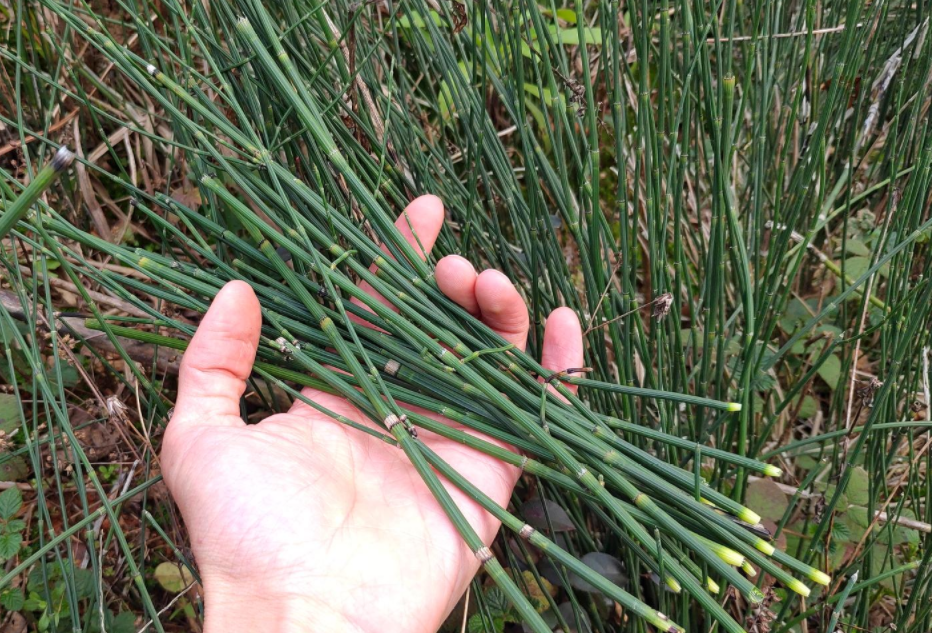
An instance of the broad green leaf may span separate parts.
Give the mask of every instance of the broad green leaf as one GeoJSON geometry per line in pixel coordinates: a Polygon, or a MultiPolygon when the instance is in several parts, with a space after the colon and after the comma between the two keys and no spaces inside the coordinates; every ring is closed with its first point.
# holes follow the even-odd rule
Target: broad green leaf
{"type": "Polygon", "coordinates": [[[855,506],[849,507],[845,515],[845,521],[849,531],[849,539],[853,542],[859,542],[863,536],[867,528],[870,524],[870,519],[866,508],[855,506]]]}
{"type": "MultiPolygon", "coordinates": [[[[798,418],[803,419],[807,419],[813,417],[818,411],[818,403],[816,399],[808,395],[802,398],[802,403],[799,409],[798,418]]],[[[799,402],[799,398],[797,397],[794,402],[794,407],[799,402]]]]}
{"type": "Polygon", "coordinates": [[[859,278],[863,273],[869,269],[871,265],[869,257],[857,256],[846,259],[844,266],[844,271],[846,275],[853,279],[859,278]]]}
{"type": "Polygon", "coordinates": [[[96,579],[95,575],[91,570],[76,568],[73,571],[73,582],[76,594],[80,598],[87,598],[93,596],[96,592],[95,584],[96,579]]]}
{"type": "MultiPolygon", "coordinates": [[[[900,526],[894,523],[887,523],[878,527],[878,541],[886,545],[890,545],[892,540],[892,545],[901,545],[905,543],[912,545],[919,545],[921,540],[919,531],[910,527],[900,526]]],[[[914,513],[908,508],[903,508],[900,517],[911,519],[915,518],[914,513]]],[[[892,508],[888,508],[888,513],[892,514],[896,511],[892,508]]]]}
{"type": "MultiPolygon", "coordinates": [[[[859,278],[862,275],[872,266],[871,257],[856,256],[845,259],[844,273],[852,280],[859,278]]],[[[889,266],[888,264],[881,267],[877,272],[884,277],[888,276],[889,272],[889,266]]]]}
{"type": "Polygon", "coordinates": [[[18,553],[23,541],[22,535],[18,532],[8,532],[0,535],[0,561],[7,560],[13,557],[18,553]]]}
{"type": "Polygon", "coordinates": [[[29,573],[27,577],[27,589],[31,596],[34,592],[37,596],[39,591],[44,592],[46,579],[50,584],[55,580],[61,576],[61,567],[56,561],[46,566],[36,565],[29,573]]]}
{"type": "Polygon", "coordinates": [[[19,611],[23,608],[25,601],[25,596],[20,588],[13,588],[0,593],[0,607],[3,607],[7,611],[19,611]]]}
{"type": "MultiPolygon", "coordinates": [[[[560,19],[568,23],[576,25],[577,21],[577,15],[575,11],[570,9],[562,8],[556,10],[556,16],[560,19]]],[[[541,9],[541,14],[549,17],[553,16],[553,12],[549,9],[541,9]]]]}
{"type": "MultiPolygon", "coordinates": [[[[136,619],[134,614],[130,612],[122,612],[115,616],[109,608],[104,613],[104,622],[106,633],[135,633],[136,629],[135,622],[136,619]]],[[[88,633],[102,633],[99,611],[87,612],[85,617],[88,624],[87,629],[88,633]]]]}
{"type": "MultiPolygon", "coordinates": [[[[14,337],[14,333],[9,324],[0,321],[0,342],[7,346],[14,337]]],[[[16,321],[14,324],[16,330],[23,334],[27,334],[28,331],[24,323],[16,321]]]]}
{"type": "Polygon", "coordinates": [[[859,506],[866,506],[869,502],[869,476],[866,470],[862,467],[855,467],[852,471],[847,487],[845,491],[850,503],[859,506]]]}
{"type": "Polygon", "coordinates": [[[761,396],[760,394],[756,392],[752,394],[752,405],[754,413],[762,413],[766,404],[765,400],[761,396]]]}
{"type": "Polygon", "coordinates": [[[777,383],[776,378],[769,373],[760,371],[757,374],[753,381],[752,387],[755,391],[766,392],[772,390],[777,383]]]}
{"type": "MultiPolygon", "coordinates": [[[[832,542],[832,546],[828,561],[829,570],[837,570],[850,555],[850,543],[845,543],[841,541],[832,542]]],[[[810,599],[818,600],[819,590],[823,588],[817,584],[810,588],[814,590],[810,599]]]]}
{"type": "MultiPolygon", "coordinates": [[[[526,40],[522,40],[520,44],[521,46],[522,55],[527,58],[532,59],[534,58],[531,47],[526,40]]],[[[534,51],[539,51],[539,46],[537,42],[533,42],[534,51]]]]}
{"type": "Polygon", "coordinates": [[[815,468],[819,466],[819,462],[811,456],[805,454],[800,456],[795,460],[797,466],[801,469],[805,471],[810,471],[815,468]]]}
{"type": "MultiPolygon", "coordinates": [[[[827,484],[823,482],[819,482],[815,486],[823,495],[827,504],[835,497],[837,489],[837,484],[827,484]]],[[[847,494],[842,493],[839,497],[835,508],[837,512],[842,512],[849,508],[850,504],[847,494]]]]}
{"type": "Polygon", "coordinates": [[[537,124],[541,132],[541,137],[545,151],[549,151],[551,147],[551,142],[550,137],[547,133],[548,126],[542,110],[539,108],[529,100],[525,101],[525,105],[537,124]]]}
{"type": "Polygon", "coordinates": [[[805,302],[795,298],[789,302],[783,314],[780,318],[780,326],[786,333],[791,334],[795,332],[796,328],[815,313],[815,303],[810,301],[805,302]]]}
{"type": "MultiPolygon", "coordinates": [[[[874,543],[871,559],[871,577],[877,576],[901,563],[898,556],[894,553],[891,555],[889,548],[879,543],[874,543]]],[[[902,582],[900,578],[894,576],[886,579],[879,584],[892,592],[902,582]]]]}
{"type": "MultiPolygon", "coordinates": [[[[548,29],[554,44],[562,44],[568,46],[574,46],[580,44],[578,28],[574,27],[560,28],[554,25],[550,25],[548,29]]],[[[601,28],[597,27],[584,27],[584,40],[587,45],[602,45],[602,39],[601,28]]],[[[532,53],[531,46],[535,52],[540,50],[540,45],[536,38],[536,34],[532,33],[532,44],[529,46],[525,39],[521,41],[521,47],[523,56],[532,59],[537,56],[532,53]]]]}
{"type": "Polygon", "coordinates": [[[7,520],[11,519],[22,507],[22,495],[18,488],[14,486],[0,493],[0,519],[7,520]]]}
{"type": "MultiPolygon", "coordinates": [[[[449,84],[445,79],[440,84],[438,99],[438,105],[441,116],[445,121],[450,119],[456,108],[453,94],[449,84]]],[[[469,72],[464,62],[459,62],[458,67],[462,75],[468,84],[469,76],[469,72]]]]}
{"type": "MultiPolygon", "coordinates": [[[[417,28],[426,30],[427,24],[419,13],[413,12],[411,16],[405,15],[398,18],[398,24],[400,27],[410,29],[412,26],[412,20],[415,27],[417,28]]],[[[445,21],[442,18],[436,11],[430,11],[429,14],[432,20],[436,26],[441,27],[446,25],[445,21]]]]}
{"type": "MultiPolygon", "coordinates": [[[[541,93],[537,85],[530,83],[525,82],[524,85],[525,92],[532,95],[537,98],[541,100],[541,93]]],[[[548,88],[544,88],[543,93],[543,98],[542,100],[549,104],[552,100],[552,93],[548,88]]]]}
{"type": "Polygon", "coordinates": [[[831,354],[817,370],[818,375],[834,390],[838,388],[841,370],[841,361],[835,354],[831,354]]]}
{"type": "Polygon", "coordinates": [[[731,337],[727,340],[725,350],[727,355],[731,356],[739,353],[743,348],[742,342],[744,337],[742,335],[731,337]]]}
{"type": "Polygon", "coordinates": [[[23,608],[28,611],[41,611],[45,609],[47,603],[36,592],[31,592],[24,603],[23,608]]]}
{"type": "MultiPolygon", "coordinates": [[[[577,27],[570,27],[562,29],[552,25],[549,27],[554,43],[561,43],[565,45],[577,45],[580,43],[579,36],[579,31],[577,27]]],[[[601,45],[603,40],[600,27],[584,27],[584,40],[586,44],[593,45],[601,45]]]]}
{"type": "Polygon", "coordinates": [[[577,15],[575,11],[568,9],[559,9],[555,12],[559,18],[569,23],[573,24],[577,24],[577,15]]]}
{"type": "Polygon", "coordinates": [[[12,532],[19,532],[24,530],[26,526],[25,520],[17,519],[12,519],[7,522],[6,526],[6,530],[12,532]]]}
{"type": "Polygon", "coordinates": [[[510,608],[510,601],[502,590],[495,586],[486,589],[484,597],[490,611],[494,615],[502,615],[508,612],[510,608]]]}
{"type": "Polygon", "coordinates": [[[842,521],[835,521],[832,526],[832,540],[837,541],[848,542],[851,538],[851,532],[846,522],[842,521]]]}
{"type": "Polygon", "coordinates": [[[839,336],[843,333],[842,329],[834,325],[828,324],[821,324],[812,330],[817,333],[831,334],[833,338],[837,338],[839,336]]]}
{"type": "Polygon", "coordinates": [[[846,247],[846,254],[857,256],[868,257],[871,255],[870,249],[863,241],[855,239],[850,239],[845,242],[844,246],[846,247]]]}
{"type": "Polygon", "coordinates": [[[21,428],[20,411],[20,406],[15,395],[4,393],[0,395],[0,430],[8,435],[21,428]]]}
{"type": "Polygon", "coordinates": [[[0,454],[0,481],[24,481],[28,476],[30,471],[25,460],[20,456],[12,456],[8,454],[0,454]]]}
{"type": "MultiPolygon", "coordinates": [[[[485,626],[482,614],[480,613],[476,613],[470,617],[467,624],[467,631],[470,633],[484,633],[488,630],[485,626]]],[[[505,621],[502,617],[493,617],[492,630],[498,633],[504,630],[505,621]]]]}
{"type": "MultiPolygon", "coordinates": [[[[69,389],[77,385],[81,378],[80,374],[76,368],[70,364],[62,363],[61,366],[61,372],[62,386],[69,389]]],[[[51,375],[53,385],[57,385],[56,377],[53,372],[51,375]]]]}
{"type": "Polygon", "coordinates": [[[752,482],[748,487],[746,499],[746,505],[766,519],[778,522],[782,519],[788,505],[787,496],[772,479],[760,479],[752,482]]]}

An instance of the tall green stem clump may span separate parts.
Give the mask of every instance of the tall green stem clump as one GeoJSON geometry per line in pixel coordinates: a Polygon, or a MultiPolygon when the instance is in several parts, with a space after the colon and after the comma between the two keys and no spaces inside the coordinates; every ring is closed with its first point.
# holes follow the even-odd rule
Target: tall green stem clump
{"type": "MultiPolygon", "coordinates": [[[[171,354],[185,350],[194,320],[227,281],[243,280],[257,290],[264,325],[251,385],[270,410],[277,390],[296,396],[303,385],[343,395],[376,424],[367,427],[328,411],[336,421],[389,442],[405,455],[514,611],[534,633],[572,626],[548,593],[545,608],[529,599],[528,578],[562,586],[576,619],[589,612],[598,631],[745,631],[741,604],[775,608],[761,583],[769,575],[784,593],[782,610],[831,585],[831,516],[855,467],[885,473],[894,453],[883,448],[900,403],[922,383],[915,341],[928,341],[930,261],[918,257],[932,225],[924,206],[932,183],[932,133],[925,118],[932,38],[891,35],[891,10],[917,21],[910,8],[846,1],[748,4],[601,0],[567,6],[523,0],[381,3],[310,0],[119,4],[118,18],[77,5],[42,0],[38,6],[59,25],[44,43],[66,60],[80,49],[106,67],[36,69],[19,43],[17,73],[28,72],[52,104],[63,89],[96,126],[123,126],[162,162],[139,165],[106,140],[107,161],[82,164],[147,232],[148,241],[95,234],[67,204],[39,200],[73,156],[64,150],[22,190],[4,183],[0,236],[39,259],[29,281],[6,249],[2,259],[25,306],[30,293],[54,322],[49,265],[57,265],[90,308],[86,328],[101,331],[130,370],[124,375],[101,353],[97,361],[135,393],[149,433],[168,419],[160,365],[141,369],[124,349],[128,340],[171,354]],[[813,439],[841,481],[823,519],[800,530],[812,536],[808,550],[781,551],[775,538],[795,514],[744,505],[751,476],[782,477],[787,462],[759,458],[782,454],[771,437],[789,437],[813,381],[837,360],[836,387],[824,412],[838,437],[855,433],[844,407],[842,368],[856,376],[859,365],[851,341],[865,342],[879,336],[885,377],[858,438],[843,452],[813,439]],[[517,349],[442,294],[433,278],[434,257],[453,253],[505,271],[527,295],[533,325],[527,352],[517,349]],[[502,508],[416,437],[421,427],[524,470],[514,504],[502,508]],[[541,367],[542,319],[561,304],[575,310],[584,325],[586,368],[553,373],[541,367]],[[425,192],[444,199],[449,220],[426,261],[392,224],[407,201],[425,192]],[[834,251],[847,259],[848,220],[858,204],[888,194],[882,229],[858,239],[875,247],[856,273],[832,261],[834,251]],[[491,549],[482,544],[441,481],[454,485],[503,523],[508,535],[491,549]],[[820,253],[832,287],[819,301],[799,301],[809,252],[820,253]],[[607,552],[626,570],[626,581],[586,561],[607,552]],[[621,607],[624,618],[607,617],[595,591],[621,607]],[[885,143],[897,149],[882,160],[864,150],[885,143]],[[425,409],[457,422],[456,430],[422,414],[425,409]],[[131,318],[99,309],[104,296],[131,318]],[[372,287],[386,302],[360,291],[360,281],[372,287]],[[853,187],[856,173],[872,186],[853,187]]],[[[100,573],[100,545],[87,526],[106,513],[149,619],[160,621],[116,513],[126,494],[96,511],[87,500],[81,471],[97,477],[85,454],[73,450],[84,518],[56,533],[48,509],[67,504],[38,486],[44,532],[37,549],[0,577],[0,589],[51,554],[70,561],[69,538],[83,530],[93,570],[100,573]]],[[[50,429],[77,445],[63,390],[35,352],[29,358],[36,393],[54,414],[50,429]]],[[[43,471],[38,416],[30,422],[22,411],[22,430],[35,471],[43,471]]],[[[49,133],[0,116],[1,121],[46,144],[49,133]]],[[[141,527],[168,539],[153,511],[141,527]]],[[[147,445],[138,460],[148,468],[154,458],[147,445]]],[[[67,597],[76,614],[82,599],[72,590],[67,597]]],[[[479,591],[480,616],[488,615],[485,593],[479,591]]],[[[842,618],[843,597],[830,618],[842,618]]]]}

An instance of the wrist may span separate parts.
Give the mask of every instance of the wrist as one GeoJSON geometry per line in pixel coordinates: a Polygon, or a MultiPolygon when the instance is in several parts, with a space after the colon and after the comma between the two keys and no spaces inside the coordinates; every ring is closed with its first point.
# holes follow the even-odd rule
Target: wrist
{"type": "Polygon", "coordinates": [[[204,633],[227,633],[231,631],[244,631],[268,633],[315,633],[319,632],[348,633],[364,633],[341,614],[309,597],[281,592],[271,595],[256,586],[233,586],[211,587],[208,582],[205,586],[205,618],[204,633]]]}

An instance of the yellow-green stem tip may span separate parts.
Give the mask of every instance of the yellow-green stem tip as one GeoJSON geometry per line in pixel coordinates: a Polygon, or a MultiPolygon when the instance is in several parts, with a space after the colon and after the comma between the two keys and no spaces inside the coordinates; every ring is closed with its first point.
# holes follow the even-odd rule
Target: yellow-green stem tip
{"type": "Polygon", "coordinates": [[[726,547],[722,547],[718,554],[721,559],[727,564],[733,566],[738,567],[742,566],[745,561],[745,557],[736,551],[726,547]]]}
{"type": "Polygon", "coordinates": [[[739,519],[745,522],[753,525],[757,525],[761,520],[761,516],[755,512],[747,508],[743,508],[740,512],[738,516],[739,519]]]}
{"type": "Polygon", "coordinates": [[[809,588],[799,580],[794,579],[788,583],[787,587],[794,592],[804,597],[808,597],[811,592],[809,588]]]}
{"type": "Polygon", "coordinates": [[[765,465],[762,472],[766,476],[775,478],[782,476],[783,472],[782,469],[772,465],[765,465]]]}

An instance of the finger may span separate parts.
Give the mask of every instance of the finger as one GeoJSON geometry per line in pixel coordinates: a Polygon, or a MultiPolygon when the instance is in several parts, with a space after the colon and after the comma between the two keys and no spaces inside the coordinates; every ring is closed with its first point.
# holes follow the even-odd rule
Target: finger
{"type": "Polygon", "coordinates": [[[178,395],[172,425],[192,426],[205,425],[232,425],[243,424],[240,414],[239,401],[246,387],[245,382],[251,372],[257,349],[261,327],[260,305],[251,287],[243,281],[233,281],[225,285],[216,296],[202,320],[183,357],[180,369],[178,395]]]}
{"type": "MultiPolygon", "coordinates": [[[[541,363],[545,369],[552,371],[561,371],[571,368],[580,368],[584,363],[582,333],[580,323],[575,311],[569,308],[562,307],[554,310],[550,315],[545,324],[544,337],[541,363]]],[[[574,394],[578,388],[572,385],[566,385],[574,394]]]]}
{"type": "MultiPolygon", "coordinates": [[[[409,204],[395,222],[395,226],[408,243],[418,255],[424,261],[432,248],[443,225],[444,219],[444,209],[442,201],[437,196],[425,195],[417,198],[409,204]]],[[[377,299],[385,305],[390,306],[390,302],[379,295],[368,282],[362,282],[359,286],[361,290],[377,299]]],[[[369,270],[373,273],[377,271],[377,266],[373,265],[369,270]]],[[[388,255],[388,248],[383,245],[382,250],[388,255]]],[[[354,299],[358,306],[362,304],[354,299]]]]}
{"type": "Polygon", "coordinates": [[[421,259],[425,260],[430,252],[444,223],[444,207],[440,197],[428,194],[417,198],[410,203],[396,221],[395,226],[421,259]]]}
{"type": "Polygon", "coordinates": [[[478,276],[472,264],[464,258],[457,255],[449,255],[440,260],[436,265],[435,276],[439,289],[448,297],[474,316],[478,316],[480,312],[478,302],[476,298],[476,284],[478,276]]]}
{"type": "Polygon", "coordinates": [[[481,272],[476,281],[475,295],[481,314],[481,320],[498,333],[507,341],[522,350],[525,349],[529,325],[529,318],[527,308],[523,299],[509,279],[501,272],[492,269],[481,272]]]}

